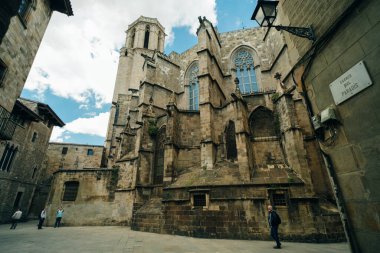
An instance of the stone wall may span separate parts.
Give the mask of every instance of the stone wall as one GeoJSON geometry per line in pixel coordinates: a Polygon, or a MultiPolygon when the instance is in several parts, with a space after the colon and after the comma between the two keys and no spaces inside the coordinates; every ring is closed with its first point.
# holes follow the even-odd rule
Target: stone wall
{"type": "Polygon", "coordinates": [[[35,56],[39,47],[52,13],[49,5],[49,1],[43,0],[45,1],[39,1],[31,10],[25,23],[21,19],[18,15],[14,16],[11,20],[8,30],[3,39],[0,45],[0,59],[4,62],[7,67],[7,72],[2,82],[0,82],[0,105],[4,107],[7,111],[11,112],[16,100],[20,95],[28,75],[35,56]]]}
{"type": "Polygon", "coordinates": [[[104,147],[97,145],[92,145],[69,143],[60,143],[50,142],[46,154],[46,159],[45,163],[47,168],[46,172],[46,176],[49,177],[55,172],[60,169],[74,169],[74,170],[86,168],[99,168],[103,166],[102,162],[104,147]],[[65,155],[63,149],[67,150],[65,155]]]}
{"type": "Polygon", "coordinates": [[[118,170],[108,169],[98,169],[96,170],[83,170],[77,171],[65,170],[59,171],[55,173],[54,181],[47,204],[48,210],[47,221],[47,225],[52,226],[55,221],[55,214],[57,209],[62,206],[64,210],[64,215],[62,221],[64,226],[69,225],[128,225],[132,213],[133,192],[115,192],[115,189],[118,176],[118,170]],[[68,181],[76,181],[80,183],[75,201],[62,201],[65,189],[64,184],[68,181]]]}
{"type": "MultiPolygon", "coordinates": [[[[146,204],[150,208],[139,207],[134,214],[131,226],[135,230],[150,232],[173,234],[186,236],[210,238],[257,239],[266,240],[270,239],[266,208],[268,204],[266,188],[260,187],[246,186],[213,187],[208,189],[209,206],[205,209],[193,207],[190,202],[191,196],[190,189],[164,189],[164,196],[162,204],[155,198],[146,204]]],[[[326,210],[320,210],[316,201],[312,199],[299,199],[294,195],[288,206],[276,208],[282,220],[279,232],[282,239],[289,241],[301,241],[318,242],[341,241],[345,240],[341,227],[340,218],[337,213],[330,213],[326,210]]]]}
{"type": "MultiPolygon", "coordinates": [[[[314,55],[308,72],[304,75],[306,90],[312,105],[311,111],[314,115],[318,115],[328,107],[332,107],[338,116],[339,123],[334,125],[332,132],[325,128],[325,136],[320,139],[320,146],[331,159],[331,171],[330,175],[334,176],[338,196],[342,195],[338,200],[347,219],[347,230],[350,237],[353,252],[376,252],[377,248],[376,243],[380,237],[380,222],[372,215],[379,212],[378,202],[380,198],[378,184],[379,177],[378,166],[380,157],[378,148],[380,124],[376,114],[380,105],[377,96],[379,92],[380,71],[378,61],[379,57],[380,27],[379,11],[380,7],[379,1],[373,0],[360,1],[347,0],[343,1],[333,1],[328,3],[323,1],[304,1],[296,7],[292,1],[282,1],[279,10],[279,19],[284,25],[305,26],[312,25],[315,31],[317,39],[315,46],[318,48],[314,55]],[[329,85],[360,61],[363,61],[373,83],[371,86],[338,105],[335,105],[329,85]],[[306,15],[297,15],[304,12],[306,15]]],[[[313,46],[305,39],[284,33],[289,49],[292,66],[313,46]]],[[[305,65],[301,63],[297,70],[302,73],[305,65]]]]}
{"type": "Polygon", "coordinates": [[[3,156],[4,148],[8,144],[18,148],[13,162],[10,167],[10,171],[0,170],[0,179],[1,183],[0,198],[0,221],[1,223],[9,221],[12,214],[18,206],[23,212],[23,218],[34,214],[29,212],[34,192],[36,188],[37,184],[44,173],[44,168],[42,163],[45,157],[45,155],[52,129],[52,126],[48,127],[44,122],[36,122],[26,121],[23,127],[17,126],[12,140],[2,142],[0,146],[0,156],[3,156]],[[16,197],[18,193],[22,194],[18,204],[15,203],[16,197]],[[33,142],[33,137],[36,133],[37,136],[33,142]]]}

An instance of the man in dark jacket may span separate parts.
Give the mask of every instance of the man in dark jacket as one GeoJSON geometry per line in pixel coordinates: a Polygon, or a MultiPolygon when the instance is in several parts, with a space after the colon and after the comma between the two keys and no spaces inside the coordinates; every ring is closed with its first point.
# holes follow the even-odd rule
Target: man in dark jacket
{"type": "Polygon", "coordinates": [[[280,223],[281,225],[281,220],[279,216],[273,209],[271,205],[269,205],[268,208],[268,221],[270,228],[270,233],[272,237],[276,242],[276,246],[274,246],[274,248],[279,249],[281,248],[281,244],[279,240],[278,233],[278,228],[280,223]]]}

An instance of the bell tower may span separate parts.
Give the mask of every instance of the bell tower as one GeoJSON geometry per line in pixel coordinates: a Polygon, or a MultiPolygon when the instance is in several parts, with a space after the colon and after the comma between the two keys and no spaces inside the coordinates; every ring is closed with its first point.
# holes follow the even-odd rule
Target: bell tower
{"type": "Polygon", "coordinates": [[[139,48],[152,50],[156,50],[163,53],[164,47],[165,35],[164,28],[158,21],[156,18],[150,18],[141,16],[129,26],[127,31],[126,46],[127,49],[135,49],[139,48]]]}

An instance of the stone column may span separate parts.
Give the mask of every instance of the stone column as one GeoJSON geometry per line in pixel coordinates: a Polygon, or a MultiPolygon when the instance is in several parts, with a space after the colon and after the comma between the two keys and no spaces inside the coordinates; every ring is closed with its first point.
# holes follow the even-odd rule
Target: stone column
{"type": "Polygon", "coordinates": [[[283,143],[285,148],[285,154],[289,163],[290,167],[300,176],[305,183],[307,187],[312,191],[313,186],[312,185],[310,170],[309,165],[307,160],[307,156],[306,149],[304,145],[303,135],[301,127],[298,124],[295,111],[294,102],[292,98],[292,94],[283,94],[276,102],[276,109],[278,113],[280,121],[280,128],[281,130],[283,143]]]}
{"type": "Polygon", "coordinates": [[[164,166],[164,176],[163,181],[164,185],[169,185],[172,181],[175,168],[175,163],[177,159],[177,152],[176,148],[178,139],[179,139],[177,129],[178,131],[178,111],[175,100],[175,95],[173,91],[172,97],[167,107],[167,111],[168,117],[166,129],[166,137],[167,141],[165,145],[164,166]]]}
{"type": "Polygon", "coordinates": [[[251,176],[251,169],[253,166],[253,160],[249,138],[248,116],[246,103],[242,97],[237,86],[236,92],[232,96],[235,100],[233,104],[236,117],[235,123],[236,141],[238,160],[239,167],[239,171],[242,176],[245,180],[249,181],[251,176]]]}

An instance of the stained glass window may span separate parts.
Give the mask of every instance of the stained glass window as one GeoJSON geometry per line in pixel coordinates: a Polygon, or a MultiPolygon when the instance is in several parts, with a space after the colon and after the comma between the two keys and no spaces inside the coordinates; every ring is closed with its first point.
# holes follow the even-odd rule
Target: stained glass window
{"type": "Polygon", "coordinates": [[[199,89],[198,74],[199,70],[198,65],[194,65],[189,71],[189,109],[192,110],[199,110],[199,89]]]}
{"type": "Polygon", "coordinates": [[[234,61],[237,73],[236,74],[236,75],[239,80],[239,86],[241,93],[245,93],[245,94],[254,92],[258,92],[258,87],[255,74],[253,58],[251,54],[246,50],[242,49],[237,52],[237,53],[235,57],[235,61],[234,61]]]}

